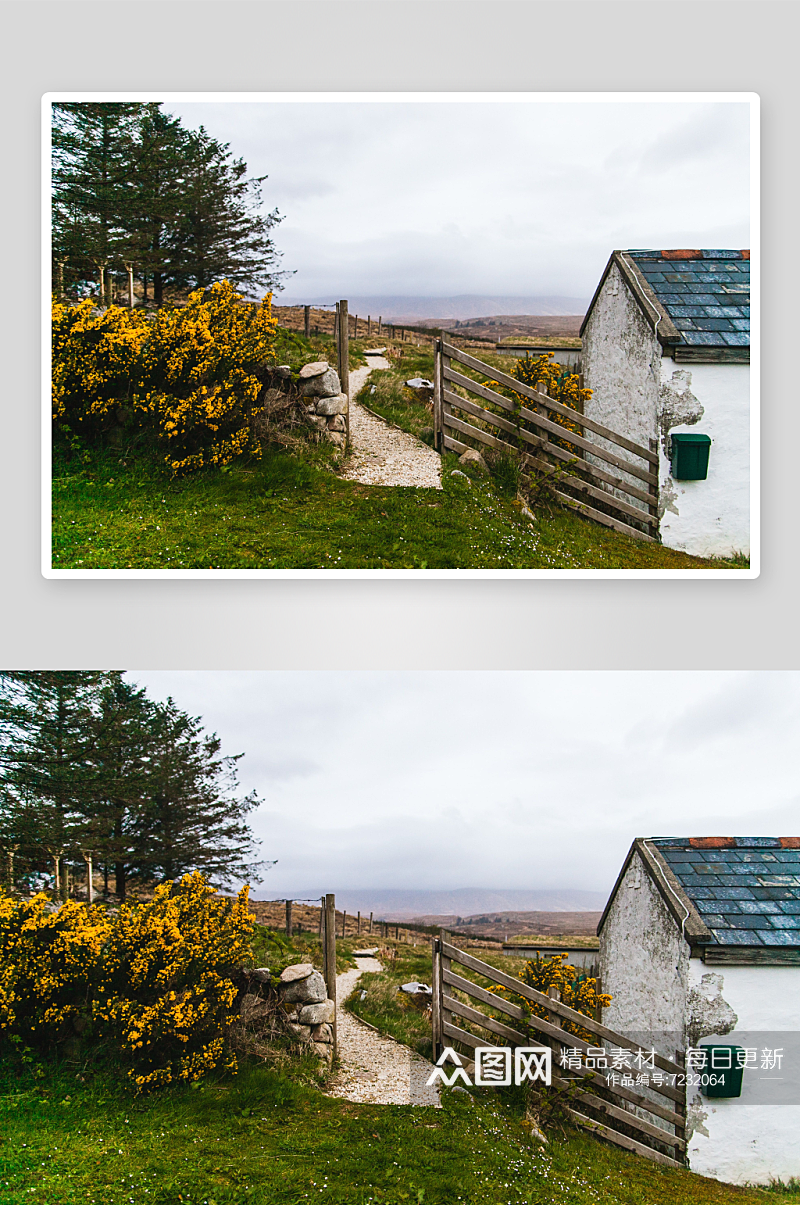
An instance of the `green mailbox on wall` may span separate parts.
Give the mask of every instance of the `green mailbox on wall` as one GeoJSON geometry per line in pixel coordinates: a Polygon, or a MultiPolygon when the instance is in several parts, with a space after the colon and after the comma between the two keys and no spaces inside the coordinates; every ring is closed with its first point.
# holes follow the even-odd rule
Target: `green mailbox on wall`
{"type": "Polygon", "coordinates": [[[677,480],[705,480],[707,476],[711,439],[708,435],[693,433],[672,433],[671,438],[671,465],[672,477],[677,480]]]}
{"type": "Polygon", "coordinates": [[[742,1089],[744,1050],[738,1046],[718,1045],[717,1044],[699,1047],[706,1052],[705,1067],[699,1071],[701,1078],[701,1093],[707,1097],[740,1097],[742,1089]]]}

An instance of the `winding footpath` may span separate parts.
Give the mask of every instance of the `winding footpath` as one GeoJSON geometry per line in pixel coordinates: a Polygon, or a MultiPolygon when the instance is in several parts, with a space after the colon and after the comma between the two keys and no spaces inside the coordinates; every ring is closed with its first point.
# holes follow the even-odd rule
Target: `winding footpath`
{"type": "Polygon", "coordinates": [[[434,1068],[432,1064],[403,1045],[376,1032],[343,1009],[342,1005],[355,988],[362,973],[383,970],[379,961],[370,957],[358,957],[358,967],[337,975],[337,1025],[339,1069],[326,1090],[329,1095],[360,1103],[428,1105],[441,1108],[437,1087],[428,1087],[426,1082],[434,1068]]]}
{"type": "Polygon", "coordinates": [[[388,360],[380,356],[370,356],[368,365],[350,373],[350,431],[351,451],[341,475],[345,479],[371,485],[411,486],[441,489],[441,459],[435,451],[410,434],[391,426],[369,412],[355,400],[373,369],[382,369],[390,367],[388,360]]]}

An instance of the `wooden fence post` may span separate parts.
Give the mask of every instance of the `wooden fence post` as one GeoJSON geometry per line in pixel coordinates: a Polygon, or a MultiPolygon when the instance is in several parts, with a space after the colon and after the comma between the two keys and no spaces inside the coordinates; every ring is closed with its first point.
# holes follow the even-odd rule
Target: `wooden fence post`
{"type": "Polygon", "coordinates": [[[374,913],[370,912],[369,925],[369,932],[371,935],[373,928],[373,914],[374,913]]]}
{"type": "Polygon", "coordinates": [[[367,320],[367,337],[369,338],[371,331],[371,317],[372,316],[368,315],[367,320]]]}
{"type": "MultiPolygon", "coordinates": [[[[336,973],[335,894],[325,894],[325,934],[324,957],[324,973],[327,995],[336,1005],[337,996],[336,973]]],[[[337,1031],[336,1016],[334,1012],[333,1032],[334,1058],[337,1053],[337,1031]]]]}
{"type": "Polygon", "coordinates": [[[435,937],[431,941],[432,949],[432,978],[431,982],[432,990],[431,1012],[432,1030],[433,1060],[435,1063],[441,1054],[443,1042],[441,1023],[442,988],[441,967],[441,940],[435,937]]]}
{"type": "Polygon", "coordinates": [[[304,306],[304,334],[307,339],[310,337],[310,315],[311,307],[307,305],[308,306],[304,306]]]}
{"type": "Polygon", "coordinates": [[[445,350],[446,345],[443,337],[441,344],[441,378],[442,382],[441,387],[442,391],[441,402],[442,445],[442,453],[445,449],[444,446],[445,416],[451,414],[451,408],[444,398],[444,370],[450,367],[451,361],[445,350]]]}
{"type": "MultiPolygon", "coordinates": [[[[658,517],[658,484],[654,483],[648,483],[648,492],[652,497],[652,502],[648,509],[651,516],[658,517]]],[[[657,440],[651,439],[648,442],[651,453],[658,455],[659,446],[657,440]]],[[[657,466],[655,470],[656,478],[660,474],[657,466]]],[[[654,534],[658,535],[658,528],[654,534]]]]}
{"type": "MultiPolygon", "coordinates": [[[[444,983],[443,972],[451,970],[451,962],[450,958],[445,956],[443,949],[440,957],[442,973],[440,990],[442,995],[444,994],[444,983]]],[[[453,1023],[452,1015],[449,1010],[445,1009],[443,1003],[440,1004],[440,1011],[441,1025],[453,1023]]],[[[452,934],[445,929],[440,928],[440,937],[442,945],[446,942],[452,945],[452,934]]],[[[445,1036],[442,1035],[442,1044],[445,1045],[445,1036]]]]}
{"type": "Polygon", "coordinates": [[[87,903],[92,906],[93,900],[93,851],[82,851],[82,855],[87,867],[87,903]]]}
{"type": "Polygon", "coordinates": [[[361,935],[361,914],[359,910],[357,913],[357,935],[361,935]]]}
{"type": "Polygon", "coordinates": [[[325,909],[325,902],[323,897],[320,902],[319,936],[322,954],[324,961],[324,931],[325,909]]]}
{"type": "Polygon", "coordinates": [[[337,307],[338,319],[338,338],[337,342],[338,360],[338,374],[340,378],[342,392],[347,395],[347,408],[345,414],[345,438],[346,448],[350,447],[350,429],[349,396],[350,392],[349,381],[349,355],[348,300],[340,300],[337,307]]]}
{"type": "Polygon", "coordinates": [[[292,934],[292,909],[293,901],[289,899],[285,899],[285,925],[286,935],[291,938],[292,934]]]}
{"type": "Polygon", "coordinates": [[[434,339],[434,386],[433,409],[434,445],[437,451],[443,454],[442,395],[443,384],[442,377],[442,339],[434,339]]]}
{"type": "Polygon", "coordinates": [[[382,329],[382,316],[379,316],[378,323],[378,333],[380,336],[382,329]]]}
{"type": "Polygon", "coordinates": [[[346,911],[343,912],[342,929],[342,938],[346,937],[346,921],[347,915],[346,911]]]}

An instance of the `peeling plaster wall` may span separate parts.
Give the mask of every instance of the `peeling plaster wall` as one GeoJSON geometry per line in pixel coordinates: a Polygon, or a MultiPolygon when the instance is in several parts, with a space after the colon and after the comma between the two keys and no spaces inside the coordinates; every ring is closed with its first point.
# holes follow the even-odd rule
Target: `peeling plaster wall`
{"type": "Polygon", "coordinates": [[[651,1043],[666,1057],[674,1058],[676,1049],[683,1049],[688,983],[689,947],[638,856],[634,853],[600,934],[600,968],[603,991],[614,996],[611,1005],[603,1011],[603,1023],[649,1047],[651,1043]]]}
{"type": "MultiPolygon", "coordinates": [[[[750,365],[722,364],[676,365],[671,358],[663,357],[654,331],[616,266],[612,265],[583,332],[583,362],[585,385],[594,392],[585,405],[585,414],[646,447],[657,438],[659,445],[659,510],[661,539],[665,545],[700,556],[729,556],[736,552],[750,554],[750,365]],[[671,475],[668,438],[672,432],[697,431],[711,436],[708,479],[704,481],[674,481],[671,475]]],[[[620,448],[598,437],[591,437],[618,454],[620,448]]],[[[589,454],[586,459],[608,470],[608,465],[589,454]]],[[[641,487],[641,481],[622,472],[623,479],[641,487]]]]}
{"type": "MultiPolygon", "coordinates": [[[[585,386],[593,391],[584,408],[586,415],[639,443],[646,448],[658,434],[657,414],[658,408],[660,347],[653,331],[616,265],[612,264],[583,333],[582,360],[585,386]]],[[[642,488],[640,480],[588,454],[587,460],[642,488]]],[[[591,439],[620,455],[621,449],[615,444],[592,434],[591,439]]],[[[639,502],[612,488],[613,493],[638,506],[639,502]]]]}
{"type": "MultiPolygon", "coordinates": [[[[706,1098],[695,1088],[688,1089],[689,1131],[688,1155],[692,1171],[736,1184],[752,1183],[765,1184],[776,1177],[785,1181],[800,1176],[800,1105],[754,1105],[748,1103],[748,1075],[746,1071],[741,1098],[706,1098]]],[[[690,999],[705,997],[711,1006],[705,1015],[709,1025],[727,1009],[737,1018],[733,1029],[710,1030],[702,1025],[700,1041],[719,1036],[725,1043],[736,1044],[738,1032],[798,1030],[799,1022],[796,981],[800,975],[797,967],[706,967],[699,958],[689,960],[690,999]]],[[[786,1068],[790,1075],[797,1070],[786,1068]]]]}
{"type": "Polygon", "coordinates": [[[750,550],[750,365],[677,364],[666,356],[661,362],[661,384],[659,402],[659,507],[662,541],[667,546],[700,556],[725,556],[750,550]],[[696,431],[711,436],[708,478],[704,481],[674,481],[668,451],[669,436],[674,432],[696,431]]]}

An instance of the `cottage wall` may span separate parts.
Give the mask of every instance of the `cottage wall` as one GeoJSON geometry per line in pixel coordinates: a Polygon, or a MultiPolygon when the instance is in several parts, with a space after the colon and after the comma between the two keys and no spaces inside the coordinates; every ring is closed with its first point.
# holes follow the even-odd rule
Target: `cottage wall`
{"type": "Polygon", "coordinates": [[[700,1027],[694,1044],[705,1044],[717,1038],[724,1043],[759,1049],[785,1047],[781,1070],[745,1070],[740,1098],[706,1098],[694,1087],[687,1090],[690,1168],[697,1173],[729,1182],[767,1184],[773,1179],[800,1178],[800,1104],[757,1104],[752,1101],[776,1090],[779,1084],[784,1092],[798,1082],[798,1043],[790,1031],[798,1032],[797,980],[800,968],[789,966],[767,967],[709,967],[699,959],[691,959],[689,966],[690,995],[695,999],[694,1017],[703,1015],[703,1000],[708,1002],[711,1021],[727,1012],[734,1027],[710,1032],[708,1025],[700,1027]],[[782,1081],[761,1080],[767,1076],[784,1076],[782,1081]]]}
{"type": "Polygon", "coordinates": [[[674,1058],[677,1049],[684,1049],[689,949],[638,855],[634,852],[600,934],[600,966],[603,991],[611,994],[613,999],[609,1007],[603,1010],[603,1023],[648,1047],[652,1046],[666,1057],[674,1058]]]}
{"type": "MultiPolygon", "coordinates": [[[[594,392],[585,404],[585,414],[648,448],[650,440],[657,438],[657,415],[660,384],[660,347],[653,330],[624,280],[617,265],[613,263],[583,331],[583,349],[582,358],[585,386],[594,392]]],[[[592,436],[613,451],[621,452],[617,446],[592,436]]],[[[631,477],[630,481],[640,485],[640,481],[631,477]]]]}
{"type": "Polygon", "coordinates": [[[750,553],[750,365],[724,364],[676,365],[671,358],[661,359],[659,413],[659,511],[663,544],[699,556],[729,556],[736,552],[750,553]],[[701,481],[674,481],[671,475],[669,440],[672,432],[701,431],[712,439],[707,480],[701,481]]]}

